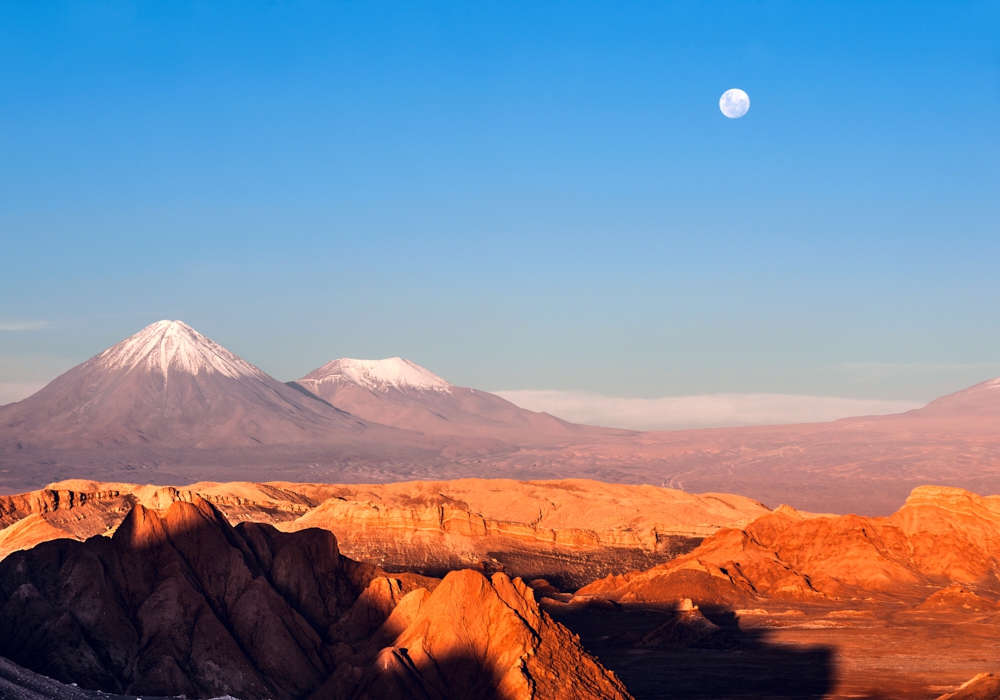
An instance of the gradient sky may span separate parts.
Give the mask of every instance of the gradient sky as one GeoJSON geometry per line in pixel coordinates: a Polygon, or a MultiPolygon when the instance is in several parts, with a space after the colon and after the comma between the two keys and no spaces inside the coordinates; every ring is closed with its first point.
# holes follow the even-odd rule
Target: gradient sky
{"type": "Polygon", "coordinates": [[[181,319],[282,380],[293,379],[335,357],[405,356],[460,384],[487,389],[573,390],[625,397],[764,392],[922,401],[1000,374],[1000,4],[968,2],[385,3],[379,2],[50,3],[0,0],[0,383],[41,383],[157,319],[181,319]],[[747,90],[753,103],[747,117],[729,121],[718,111],[718,97],[731,86],[747,90]]]}

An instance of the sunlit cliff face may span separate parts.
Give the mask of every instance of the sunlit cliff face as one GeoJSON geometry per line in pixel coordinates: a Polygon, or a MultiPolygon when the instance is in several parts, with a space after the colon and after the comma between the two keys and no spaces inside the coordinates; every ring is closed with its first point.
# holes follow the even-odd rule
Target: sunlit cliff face
{"type": "Polygon", "coordinates": [[[7,557],[0,564],[0,614],[13,632],[0,641],[0,654],[58,680],[108,692],[206,697],[229,693],[242,698],[303,698],[319,692],[321,697],[422,697],[443,683],[459,697],[528,698],[564,677],[578,678],[590,689],[578,697],[627,698],[624,687],[580,647],[574,636],[539,610],[532,591],[519,580],[497,573],[490,579],[475,571],[453,572],[442,581],[404,574],[392,576],[339,555],[335,536],[321,529],[284,534],[267,525],[245,522],[234,529],[208,501],[174,502],[161,514],[137,504],[111,537],[78,542],[59,539],[7,557]]]}

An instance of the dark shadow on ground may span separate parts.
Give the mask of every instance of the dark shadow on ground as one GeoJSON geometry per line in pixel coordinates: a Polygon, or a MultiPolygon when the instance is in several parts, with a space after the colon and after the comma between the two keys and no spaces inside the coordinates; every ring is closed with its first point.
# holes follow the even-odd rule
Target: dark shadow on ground
{"type": "Polygon", "coordinates": [[[738,649],[709,649],[674,647],[640,648],[636,641],[669,620],[675,613],[670,609],[599,609],[591,607],[570,611],[549,609],[551,616],[580,636],[583,645],[622,680],[637,699],[714,699],[733,698],[817,700],[832,691],[835,681],[835,652],[828,646],[796,647],[771,643],[767,629],[740,629],[736,615],[731,609],[702,607],[702,613],[712,622],[726,630],[740,644],[738,649]]]}

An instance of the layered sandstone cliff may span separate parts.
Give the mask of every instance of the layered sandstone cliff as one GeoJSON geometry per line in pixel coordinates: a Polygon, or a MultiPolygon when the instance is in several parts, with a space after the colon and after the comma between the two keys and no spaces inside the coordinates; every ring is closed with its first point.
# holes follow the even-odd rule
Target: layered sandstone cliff
{"type": "Polygon", "coordinates": [[[73,481],[60,482],[43,491],[0,498],[0,556],[58,537],[81,539],[100,534],[111,534],[134,504],[156,509],[200,497],[214,504],[231,522],[267,522],[289,532],[316,526],[337,534],[345,554],[397,571],[412,570],[439,576],[455,568],[476,567],[486,571],[501,570],[527,578],[545,577],[571,589],[608,574],[647,568],[693,548],[701,539],[723,527],[738,527],[769,511],[752,499],[722,494],[695,495],[651,486],[628,486],[580,480],[530,482],[470,479],[451,482],[415,482],[379,485],[201,483],[180,487],[73,481]]]}
{"type": "Polygon", "coordinates": [[[436,575],[451,569],[477,565],[512,572],[526,578],[545,577],[571,589],[612,572],[621,572],[672,559],[723,526],[742,526],[768,510],[750,499],[723,494],[696,495],[650,486],[628,486],[581,480],[538,482],[469,479],[449,482],[413,482],[381,485],[300,487],[314,498],[327,497],[315,510],[278,527],[289,531],[304,527],[321,527],[338,533],[347,553],[391,569],[416,569],[436,575]]]}

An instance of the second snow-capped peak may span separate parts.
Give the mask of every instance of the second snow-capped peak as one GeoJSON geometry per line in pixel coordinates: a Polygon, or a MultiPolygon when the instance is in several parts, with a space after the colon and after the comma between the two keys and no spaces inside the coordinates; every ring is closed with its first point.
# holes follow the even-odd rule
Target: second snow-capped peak
{"type": "Polygon", "coordinates": [[[344,358],[332,361],[302,378],[299,383],[311,384],[336,383],[351,383],[374,391],[405,390],[432,391],[450,393],[452,385],[442,378],[409,360],[396,357],[380,360],[363,360],[344,358]]]}

